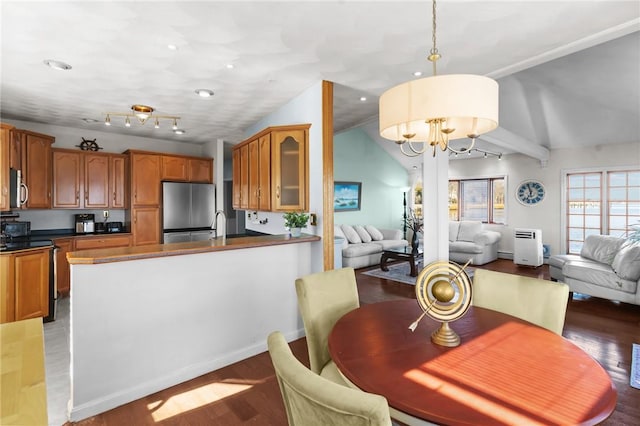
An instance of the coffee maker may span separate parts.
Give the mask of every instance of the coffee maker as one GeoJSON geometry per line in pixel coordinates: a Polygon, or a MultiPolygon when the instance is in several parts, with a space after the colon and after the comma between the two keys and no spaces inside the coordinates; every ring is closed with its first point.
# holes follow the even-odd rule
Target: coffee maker
{"type": "Polygon", "coordinates": [[[80,234],[93,233],[95,229],[95,214],[75,214],[75,233],[80,234]]]}

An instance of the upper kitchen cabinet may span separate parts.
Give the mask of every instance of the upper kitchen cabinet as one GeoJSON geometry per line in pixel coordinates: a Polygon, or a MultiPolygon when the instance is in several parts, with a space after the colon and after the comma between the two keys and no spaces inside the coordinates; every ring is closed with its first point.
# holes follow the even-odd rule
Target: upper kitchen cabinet
{"type": "Polygon", "coordinates": [[[188,165],[188,178],[189,182],[198,183],[213,183],[213,159],[209,158],[189,158],[188,165]]]}
{"type": "Polygon", "coordinates": [[[141,206],[154,206],[159,207],[161,200],[161,170],[162,166],[161,161],[162,155],[149,153],[132,151],[126,151],[130,155],[132,203],[132,207],[141,206]]]}
{"type": "Polygon", "coordinates": [[[122,155],[63,149],[53,149],[53,208],[89,208],[93,209],[114,208],[126,208],[126,171],[127,157],[122,155]]]}
{"type": "Polygon", "coordinates": [[[52,165],[51,145],[56,141],[54,137],[29,131],[14,129],[12,132],[10,151],[10,163],[14,165],[20,164],[20,168],[22,177],[22,183],[27,187],[26,196],[26,200],[22,207],[46,209],[51,208],[52,202],[51,187],[52,165]],[[17,160],[16,156],[20,156],[20,161],[17,160]]]}
{"type": "Polygon", "coordinates": [[[308,186],[308,162],[307,158],[308,146],[308,126],[293,126],[289,128],[274,130],[271,135],[272,197],[272,210],[277,211],[307,210],[308,186]]]}
{"type": "Polygon", "coordinates": [[[234,208],[268,211],[308,210],[308,134],[309,124],[296,125],[269,127],[234,147],[233,179],[234,183],[234,208]]]}
{"type": "Polygon", "coordinates": [[[82,155],[80,151],[76,151],[60,149],[53,149],[52,155],[53,163],[53,208],[77,208],[81,207],[81,193],[83,192],[82,177],[82,155]]]}
{"type": "Polygon", "coordinates": [[[0,123],[0,211],[6,211],[11,209],[10,204],[10,141],[11,135],[10,133],[13,128],[11,125],[0,123]]]}
{"type": "Polygon", "coordinates": [[[162,155],[162,168],[161,179],[165,181],[203,183],[213,183],[213,159],[173,155],[162,155]]]}
{"type": "Polygon", "coordinates": [[[109,187],[111,195],[110,203],[112,208],[117,209],[124,209],[128,207],[128,157],[125,155],[110,155],[109,158],[110,164],[109,187]]]}

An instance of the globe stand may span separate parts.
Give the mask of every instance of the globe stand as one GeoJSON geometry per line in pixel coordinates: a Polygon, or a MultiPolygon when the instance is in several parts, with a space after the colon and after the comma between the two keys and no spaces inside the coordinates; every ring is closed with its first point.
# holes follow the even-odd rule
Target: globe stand
{"type": "Polygon", "coordinates": [[[441,325],[436,331],[432,333],[431,338],[432,342],[439,345],[447,347],[455,347],[460,345],[460,338],[449,326],[448,322],[444,321],[441,325]]]}
{"type": "Polygon", "coordinates": [[[464,270],[470,263],[471,259],[462,267],[454,262],[433,262],[426,266],[418,275],[415,288],[417,301],[424,312],[408,328],[414,332],[419,322],[426,315],[441,323],[440,327],[431,335],[431,341],[435,344],[446,347],[455,347],[460,345],[461,339],[449,326],[449,322],[461,318],[471,306],[472,288],[469,277],[464,270]]]}

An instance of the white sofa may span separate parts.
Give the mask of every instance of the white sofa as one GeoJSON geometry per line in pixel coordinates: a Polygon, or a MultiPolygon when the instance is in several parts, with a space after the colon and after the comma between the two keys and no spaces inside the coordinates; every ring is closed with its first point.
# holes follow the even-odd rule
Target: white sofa
{"type": "Polygon", "coordinates": [[[374,265],[379,263],[383,250],[393,248],[404,247],[408,245],[408,242],[402,238],[402,231],[394,229],[379,229],[371,225],[335,225],[334,230],[334,236],[345,239],[342,245],[342,267],[361,268],[374,265]]]}
{"type": "Polygon", "coordinates": [[[449,221],[449,260],[453,261],[457,263],[464,264],[471,258],[471,265],[482,265],[495,260],[498,258],[498,244],[502,235],[498,232],[484,229],[484,225],[479,221],[449,221]]]}
{"type": "Polygon", "coordinates": [[[633,245],[622,238],[604,235],[590,235],[586,239],[579,255],[552,255],[549,259],[549,267],[550,275],[553,280],[564,282],[569,285],[570,291],[602,298],[640,305],[640,245],[633,245]]]}

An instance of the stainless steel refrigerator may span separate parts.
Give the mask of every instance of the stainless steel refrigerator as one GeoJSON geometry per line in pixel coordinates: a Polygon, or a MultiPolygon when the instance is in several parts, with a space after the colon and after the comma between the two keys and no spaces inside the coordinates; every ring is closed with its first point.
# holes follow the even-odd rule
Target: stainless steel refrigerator
{"type": "Polygon", "coordinates": [[[211,184],[187,183],[163,182],[163,239],[164,243],[206,240],[212,237],[211,229],[215,214],[216,198],[215,185],[211,184]]]}

